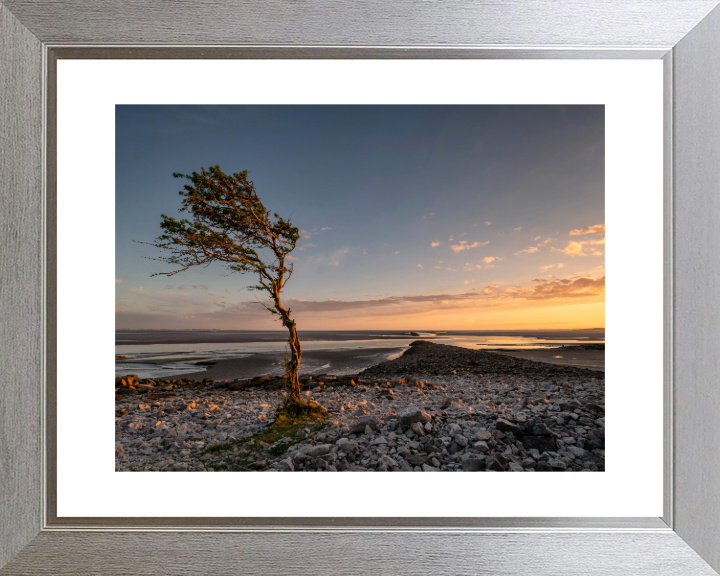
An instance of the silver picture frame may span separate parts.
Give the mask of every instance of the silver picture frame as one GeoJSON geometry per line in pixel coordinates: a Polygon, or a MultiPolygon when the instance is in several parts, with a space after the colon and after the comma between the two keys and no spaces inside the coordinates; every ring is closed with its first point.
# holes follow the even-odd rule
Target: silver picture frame
{"type": "Polygon", "coordinates": [[[247,0],[192,2],[147,0],[0,0],[0,310],[0,561],[0,574],[368,574],[492,574],[713,575],[720,569],[720,363],[720,260],[715,252],[720,241],[720,67],[720,0],[567,0],[459,0],[453,3],[367,0],[358,2],[323,0],[306,3],[247,0]],[[64,58],[662,58],[665,81],[665,230],[664,512],[661,518],[151,518],[61,518],[56,515],[55,486],[54,280],[55,276],[55,65],[64,58]]]}

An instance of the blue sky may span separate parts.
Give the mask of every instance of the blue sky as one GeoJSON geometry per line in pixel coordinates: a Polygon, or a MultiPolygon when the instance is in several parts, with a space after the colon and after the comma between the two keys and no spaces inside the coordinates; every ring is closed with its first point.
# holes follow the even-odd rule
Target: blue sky
{"type": "Polygon", "coordinates": [[[157,250],[132,240],[150,242],[160,234],[161,213],[176,216],[183,182],[172,177],[173,171],[186,173],[216,164],[229,173],[247,169],[265,206],[289,219],[304,232],[293,253],[295,270],[284,297],[295,312],[300,329],[472,329],[604,326],[604,107],[596,106],[116,106],[116,328],[194,328],[271,329],[280,327],[244,287],[255,283],[253,276],[226,273],[220,265],[191,270],[170,278],[151,274],[171,270],[169,265],[143,257],[159,255],[157,250]]]}

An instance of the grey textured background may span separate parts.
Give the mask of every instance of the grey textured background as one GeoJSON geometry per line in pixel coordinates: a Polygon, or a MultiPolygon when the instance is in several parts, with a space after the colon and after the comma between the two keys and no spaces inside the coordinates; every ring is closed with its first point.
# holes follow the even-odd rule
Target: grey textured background
{"type": "MultiPolygon", "coordinates": [[[[270,2],[219,0],[201,2],[150,0],[0,0],[0,304],[4,316],[0,326],[0,565],[2,574],[139,574],[314,573],[645,574],[713,574],[693,549],[716,569],[720,568],[720,386],[720,340],[718,336],[720,271],[715,251],[720,235],[715,224],[720,206],[720,11],[715,0],[567,1],[484,0],[364,2],[270,2]],[[487,57],[659,56],[671,49],[673,129],[667,157],[672,176],[674,217],[667,220],[674,233],[667,260],[674,269],[674,299],[668,325],[675,338],[669,365],[674,415],[672,466],[674,485],[669,495],[675,513],[664,516],[673,529],[647,531],[647,525],[627,520],[602,527],[591,520],[568,523],[564,531],[547,523],[546,532],[507,530],[524,522],[505,521],[500,529],[452,533],[352,532],[136,532],[43,530],[41,478],[43,243],[42,72],[44,44],[98,44],[224,44],[454,46],[442,52],[423,51],[420,56],[487,57]],[[582,45],[583,52],[555,52],[555,48],[582,45]],[[486,47],[474,52],[457,50],[463,46],[486,47]],[[516,50],[498,52],[504,45],[516,50]]],[[[256,50],[248,56],[339,56],[344,52],[256,50]]],[[[392,56],[418,56],[399,49],[392,56]]],[[[133,56],[157,56],[135,49],[133,56]]],[[[204,48],[199,56],[218,55],[204,48]]],[[[183,57],[177,50],[162,57],[183,57]]],[[[47,188],[52,195],[52,169],[47,188]]]]}
{"type": "Polygon", "coordinates": [[[42,283],[42,154],[41,43],[0,3],[0,305],[2,312],[0,329],[0,567],[38,533],[41,525],[40,403],[42,383],[41,287],[42,283]]]}
{"type": "Polygon", "coordinates": [[[675,397],[675,531],[716,569],[720,571],[720,251],[720,81],[720,10],[716,9],[674,48],[674,128],[675,300],[675,346],[674,367],[675,397]]]}
{"type": "Polygon", "coordinates": [[[465,0],[386,1],[350,0],[297,1],[269,0],[184,0],[162,1],[132,0],[4,0],[8,7],[38,37],[49,43],[106,44],[199,44],[420,45],[627,46],[657,46],[671,48],[718,3],[713,0],[614,0],[610,1],[498,0],[473,1],[465,0]]]}

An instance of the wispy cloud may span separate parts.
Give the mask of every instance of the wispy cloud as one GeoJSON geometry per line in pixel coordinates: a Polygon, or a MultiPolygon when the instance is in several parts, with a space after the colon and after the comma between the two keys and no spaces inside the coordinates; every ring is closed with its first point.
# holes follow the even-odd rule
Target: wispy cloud
{"type": "Polygon", "coordinates": [[[539,251],[539,248],[534,246],[517,252],[514,254],[517,255],[531,254],[539,251]]]}
{"type": "Polygon", "coordinates": [[[569,278],[544,282],[540,283],[528,288],[516,287],[509,288],[505,290],[505,294],[513,298],[518,298],[528,300],[542,300],[598,297],[605,294],[605,276],[598,278],[581,277],[573,279],[569,278]]]}
{"type": "Polygon", "coordinates": [[[323,231],[329,231],[333,228],[329,227],[324,227],[319,230],[323,231]]]}
{"type": "Polygon", "coordinates": [[[490,264],[496,261],[501,261],[502,259],[503,258],[492,256],[488,256],[490,257],[484,257],[482,261],[487,264],[490,264]]]}
{"type": "Polygon", "coordinates": [[[121,279],[115,279],[115,283],[121,283],[124,281],[121,279]]]}
{"type": "Polygon", "coordinates": [[[575,229],[570,232],[570,235],[575,235],[598,234],[605,234],[605,224],[597,224],[599,225],[590,226],[579,229],[575,229]]]}
{"type": "Polygon", "coordinates": [[[550,264],[552,265],[542,266],[538,268],[542,270],[547,270],[553,268],[554,266],[554,264],[550,264]]]}
{"type": "Polygon", "coordinates": [[[513,229],[513,230],[517,232],[522,230],[524,228],[522,227],[517,227],[513,229]]]}
{"type": "Polygon", "coordinates": [[[436,247],[440,245],[440,242],[432,242],[431,245],[431,247],[436,247]]]}
{"type": "Polygon", "coordinates": [[[465,250],[471,249],[482,246],[486,246],[491,241],[481,242],[475,242],[471,244],[467,241],[459,241],[459,244],[450,246],[454,252],[459,252],[465,250]]]}
{"type": "Polygon", "coordinates": [[[486,225],[489,226],[493,223],[489,221],[487,221],[483,223],[486,225]]]}
{"type": "Polygon", "coordinates": [[[146,294],[144,287],[141,287],[137,288],[130,288],[129,291],[136,294],[146,294]]]}
{"type": "Polygon", "coordinates": [[[422,264],[418,264],[417,267],[422,269],[423,268],[422,264]]]}

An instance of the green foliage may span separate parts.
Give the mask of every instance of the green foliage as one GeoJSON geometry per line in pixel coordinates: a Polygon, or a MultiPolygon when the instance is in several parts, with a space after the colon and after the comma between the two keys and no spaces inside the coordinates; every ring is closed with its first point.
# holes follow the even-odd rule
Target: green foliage
{"type": "MultiPolygon", "coordinates": [[[[259,282],[253,289],[264,291],[275,299],[292,275],[293,267],[285,264],[285,258],[294,249],[299,238],[299,229],[275,213],[271,216],[256,193],[254,183],[248,179],[248,170],[230,175],[226,174],[217,165],[189,174],[174,173],[175,178],[186,178],[189,182],[179,194],[184,197],[180,211],[190,215],[190,219],[177,219],[163,214],[160,226],[164,232],[152,245],[170,252],[169,256],[157,259],[173,264],[180,269],[159,274],[171,276],[196,265],[208,265],[213,262],[221,262],[232,272],[253,272],[259,275],[259,282]]],[[[276,314],[280,312],[267,308],[276,314]]]]}

